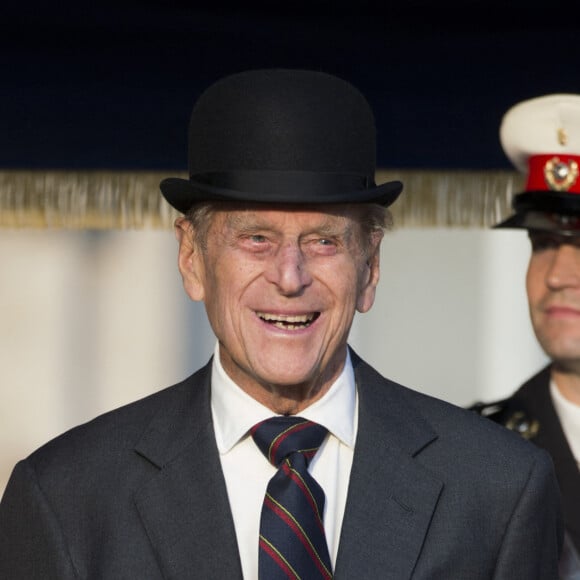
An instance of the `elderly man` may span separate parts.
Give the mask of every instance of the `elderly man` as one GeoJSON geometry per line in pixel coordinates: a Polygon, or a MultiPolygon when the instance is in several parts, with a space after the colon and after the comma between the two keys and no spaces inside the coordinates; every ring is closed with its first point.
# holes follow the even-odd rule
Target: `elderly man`
{"type": "Polygon", "coordinates": [[[516,168],[527,174],[526,190],[513,198],[514,214],[495,227],[502,228],[522,228],[528,230],[532,250],[528,266],[526,286],[532,326],[540,345],[551,360],[550,364],[530,379],[512,396],[502,401],[474,406],[479,412],[517,432],[549,452],[553,459],[562,497],[566,537],[565,561],[576,560],[577,578],[580,578],[580,564],[577,553],[580,549],[580,227],[580,95],[552,94],[520,102],[505,113],[500,129],[500,139],[505,152],[516,168]]]}
{"type": "Polygon", "coordinates": [[[559,497],[549,455],[506,430],[470,412],[413,391],[383,378],[349,348],[347,341],[354,314],[371,309],[379,278],[379,252],[390,206],[402,190],[399,181],[375,185],[375,132],[373,115],[364,97],[351,85],[326,73],[290,70],[256,70],[233,75],[215,83],[202,94],[192,112],[189,135],[189,179],[168,178],[160,185],[165,198],[184,215],[176,221],[180,269],[188,296],[204,302],[217,341],[213,360],[184,382],[101,417],[54,440],[16,466],[0,508],[0,577],[5,578],[175,578],[274,580],[278,578],[397,579],[556,579],[560,540],[559,497]]]}

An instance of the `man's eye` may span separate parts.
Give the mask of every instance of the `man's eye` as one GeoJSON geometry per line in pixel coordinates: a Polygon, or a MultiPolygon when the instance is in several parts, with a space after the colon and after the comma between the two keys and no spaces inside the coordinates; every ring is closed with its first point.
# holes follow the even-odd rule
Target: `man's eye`
{"type": "Polygon", "coordinates": [[[537,252],[552,249],[556,249],[560,246],[561,240],[551,236],[541,236],[537,237],[532,237],[531,239],[532,251],[537,252]]]}
{"type": "Polygon", "coordinates": [[[325,255],[323,256],[334,255],[338,250],[338,244],[336,239],[329,237],[316,237],[311,239],[305,247],[314,255],[325,255]]]}
{"type": "Polygon", "coordinates": [[[254,234],[250,236],[250,240],[255,243],[263,243],[266,241],[266,237],[262,235],[258,234],[254,234]]]}

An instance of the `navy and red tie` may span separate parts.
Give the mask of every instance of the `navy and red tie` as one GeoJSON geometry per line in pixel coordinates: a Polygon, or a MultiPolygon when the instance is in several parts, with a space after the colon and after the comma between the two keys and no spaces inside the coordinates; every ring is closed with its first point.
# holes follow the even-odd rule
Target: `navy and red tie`
{"type": "Polygon", "coordinates": [[[332,569],[323,524],[323,516],[325,497],[322,489],[308,471],[308,466],[328,432],[324,427],[301,417],[272,417],[254,426],[251,431],[255,442],[267,458],[278,470],[268,484],[261,515],[259,546],[259,580],[293,579],[312,580],[332,578],[332,569]]]}

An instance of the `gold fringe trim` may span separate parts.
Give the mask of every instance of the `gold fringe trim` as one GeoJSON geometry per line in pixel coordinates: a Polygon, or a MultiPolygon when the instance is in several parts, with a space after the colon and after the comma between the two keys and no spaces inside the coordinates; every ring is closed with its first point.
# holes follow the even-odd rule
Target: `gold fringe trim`
{"type": "Polygon", "coordinates": [[[524,176],[516,171],[505,171],[497,170],[481,171],[447,170],[443,171],[401,170],[379,171],[377,173],[377,183],[397,179],[402,181],[404,185],[403,193],[391,208],[394,220],[395,227],[444,227],[487,228],[497,223],[511,214],[511,203],[514,194],[522,190],[524,183],[524,176]]]}
{"type": "MultiPolygon", "coordinates": [[[[2,170],[0,174],[0,227],[7,228],[124,229],[170,228],[178,214],[162,197],[159,190],[159,183],[164,177],[175,176],[173,172],[127,171],[42,171],[2,170]]],[[[475,171],[379,170],[376,175],[377,183],[398,179],[404,183],[404,192],[391,209],[396,227],[489,227],[510,214],[512,196],[523,187],[523,176],[515,171],[475,171]]]]}
{"type": "Polygon", "coordinates": [[[169,174],[165,173],[130,171],[27,171],[9,170],[0,172],[0,227],[19,228],[126,229],[169,228],[178,214],[161,196],[158,183],[169,174]]]}

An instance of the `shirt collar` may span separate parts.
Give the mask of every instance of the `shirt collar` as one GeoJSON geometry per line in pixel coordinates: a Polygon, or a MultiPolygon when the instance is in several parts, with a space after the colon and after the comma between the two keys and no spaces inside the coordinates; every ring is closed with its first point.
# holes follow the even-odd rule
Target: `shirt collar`
{"type": "MultiPolygon", "coordinates": [[[[216,343],[212,366],[211,393],[211,406],[218,449],[221,454],[227,453],[256,423],[273,416],[272,411],[251,397],[233,382],[221,365],[219,353],[219,343],[216,343]]],[[[300,416],[323,425],[331,433],[349,447],[354,447],[356,432],[356,392],[353,367],[348,349],[347,356],[343,370],[340,375],[323,397],[301,412],[300,416]]]]}

